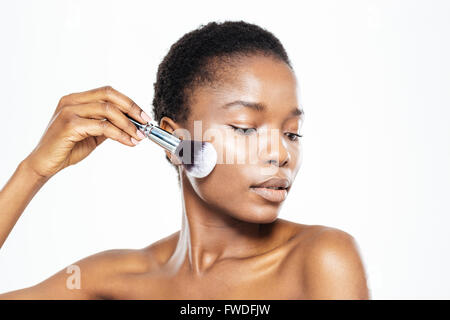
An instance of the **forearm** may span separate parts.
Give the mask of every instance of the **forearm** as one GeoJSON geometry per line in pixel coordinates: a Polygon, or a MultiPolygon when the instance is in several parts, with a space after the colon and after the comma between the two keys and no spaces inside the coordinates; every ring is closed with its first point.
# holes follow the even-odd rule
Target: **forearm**
{"type": "Polygon", "coordinates": [[[49,178],[44,178],[38,175],[27,165],[27,161],[23,160],[17,167],[14,173],[0,192],[0,249],[14,226],[22,213],[34,196],[49,178]]]}

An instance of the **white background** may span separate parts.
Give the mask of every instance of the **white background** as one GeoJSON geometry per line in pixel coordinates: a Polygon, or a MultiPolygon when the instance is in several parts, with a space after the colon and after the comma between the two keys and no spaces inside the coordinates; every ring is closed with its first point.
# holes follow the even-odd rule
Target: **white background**
{"type": "MultiPolygon", "coordinates": [[[[353,235],[359,244],[369,278],[372,299],[450,299],[450,237],[449,228],[450,162],[450,89],[450,1],[159,1],[60,1],[0,1],[0,56],[1,154],[0,183],[5,184],[21,160],[29,154],[39,140],[61,96],[109,84],[129,96],[150,113],[157,67],[171,45],[185,33],[211,21],[242,20],[260,25],[275,34],[285,46],[301,82],[302,100],[306,116],[303,128],[304,160],[292,190],[281,211],[280,218],[308,224],[320,224],[339,228],[353,235]]],[[[81,163],[60,172],[45,185],[28,206],[0,251],[0,293],[36,284],[68,265],[88,255],[112,248],[142,248],[178,230],[181,225],[181,201],[174,169],[166,162],[162,149],[147,139],[134,149],[109,140],[81,163]]]]}

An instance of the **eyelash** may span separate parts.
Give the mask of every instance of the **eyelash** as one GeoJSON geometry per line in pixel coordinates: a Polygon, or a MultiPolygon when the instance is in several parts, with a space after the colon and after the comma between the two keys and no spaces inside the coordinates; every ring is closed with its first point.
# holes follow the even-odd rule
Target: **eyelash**
{"type": "MultiPolygon", "coordinates": [[[[298,141],[298,137],[299,138],[303,137],[303,135],[301,135],[294,133],[287,133],[289,137],[290,140],[296,142],[294,141],[298,141]],[[296,138],[292,139],[292,137],[293,136],[296,138]]],[[[228,125],[235,131],[240,131],[242,132],[248,130],[252,130],[252,129],[256,131],[256,128],[244,128],[236,127],[232,125],[228,125]]],[[[242,133],[245,135],[248,135],[244,133],[242,133]]]]}

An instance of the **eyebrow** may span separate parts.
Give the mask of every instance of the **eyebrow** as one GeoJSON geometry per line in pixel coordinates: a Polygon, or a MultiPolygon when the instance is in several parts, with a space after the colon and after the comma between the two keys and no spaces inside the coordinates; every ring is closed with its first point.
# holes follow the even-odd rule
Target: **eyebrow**
{"type": "MultiPolygon", "coordinates": [[[[222,108],[227,109],[234,106],[241,106],[246,107],[259,112],[264,112],[267,108],[263,103],[253,102],[243,101],[241,100],[237,100],[226,104],[222,106],[222,108]]],[[[298,109],[300,108],[296,107],[291,111],[290,116],[302,116],[305,114],[304,113],[303,109],[298,109]]]]}

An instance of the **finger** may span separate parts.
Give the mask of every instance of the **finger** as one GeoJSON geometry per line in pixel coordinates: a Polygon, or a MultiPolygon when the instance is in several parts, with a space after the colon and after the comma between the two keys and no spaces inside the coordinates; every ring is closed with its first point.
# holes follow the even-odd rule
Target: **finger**
{"type": "Polygon", "coordinates": [[[151,117],[146,114],[134,101],[125,95],[116,90],[110,86],[102,87],[83,92],[77,93],[73,93],[65,97],[67,104],[80,104],[94,102],[104,101],[108,101],[113,103],[117,105],[122,112],[126,113],[136,120],[143,124],[145,124],[150,121],[152,121],[151,117]]]}
{"type": "Polygon", "coordinates": [[[120,129],[126,132],[136,140],[141,140],[146,137],[144,136],[141,131],[137,130],[136,126],[124,115],[115,104],[108,102],[95,102],[89,103],[76,105],[72,106],[67,106],[64,108],[69,108],[75,114],[83,118],[106,119],[120,129]]]}
{"type": "MultiPolygon", "coordinates": [[[[71,122],[74,126],[74,130],[78,133],[79,137],[78,141],[79,141],[90,136],[95,136],[99,137],[104,136],[111,139],[119,142],[128,146],[135,146],[138,142],[127,133],[117,127],[107,120],[88,119],[84,118],[79,118],[71,122]]],[[[98,141],[102,142],[102,138],[98,138],[97,142],[98,141]]]]}

